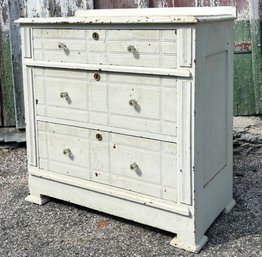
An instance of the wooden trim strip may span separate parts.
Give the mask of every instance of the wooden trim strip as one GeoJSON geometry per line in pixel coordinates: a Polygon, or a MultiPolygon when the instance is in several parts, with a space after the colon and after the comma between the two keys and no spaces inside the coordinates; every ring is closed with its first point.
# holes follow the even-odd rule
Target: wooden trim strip
{"type": "Polygon", "coordinates": [[[101,184],[94,182],[71,177],[55,173],[48,171],[41,171],[40,169],[33,167],[29,167],[29,174],[40,178],[49,180],[65,184],[71,185],[88,190],[93,191],[126,200],[141,204],[155,208],[160,209],[179,214],[185,216],[190,217],[191,213],[188,207],[182,206],[179,204],[170,202],[170,201],[163,200],[148,196],[145,196],[138,193],[132,192],[106,185],[101,184]]]}
{"type": "Polygon", "coordinates": [[[86,64],[70,63],[53,62],[43,61],[35,61],[31,60],[27,59],[29,60],[24,60],[24,64],[28,67],[32,67],[51,68],[78,70],[103,72],[104,71],[109,72],[128,73],[141,74],[158,75],[171,76],[189,78],[191,77],[191,73],[189,69],[176,69],[154,68],[147,67],[127,66],[105,65],[86,64]]]}
{"type": "Polygon", "coordinates": [[[110,133],[120,134],[124,135],[131,136],[153,140],[159,140],[164,142],[177,143],[177,137],[175,136],[161,134],[153,133],[142,131],[137,131],[124,128],[119,128],[102,125],[97,124],[87,123],[76,121],[59,119],[57,118],[53,118],[41,116],[36,116],[36,120],[46,122],[60,124],[77,127],[89,129],[98,130],[110,133]]]}

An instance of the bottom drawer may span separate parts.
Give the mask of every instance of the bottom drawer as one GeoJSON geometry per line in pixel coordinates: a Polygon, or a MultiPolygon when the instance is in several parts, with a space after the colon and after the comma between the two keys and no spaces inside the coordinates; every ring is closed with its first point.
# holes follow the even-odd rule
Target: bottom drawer
{"type": "Polygon", "coordinates": [[[102,183],[127,190],[175,202],[177,193],[176,144],[149,139],[144,139],[136,137],[117,134],[56,124],[41,122],[37,122],[38,140],[39,168],[70,176],[102,183]]]}

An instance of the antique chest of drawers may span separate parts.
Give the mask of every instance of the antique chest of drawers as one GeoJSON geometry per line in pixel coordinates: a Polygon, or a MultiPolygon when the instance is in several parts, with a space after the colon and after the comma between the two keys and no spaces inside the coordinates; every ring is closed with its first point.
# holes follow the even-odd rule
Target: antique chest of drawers
{"type": "Polygon", "coordinates": [[[172,245],[191,251],[198,252],[207,240],[205,232],[222,210],[229,212],[234,204],[232,197],[232,128],[233,44],[232,40],[235,9],[230,7],[215,8],[188,8],[79,11],[74,18],[25,18],[20,20],[22,39],[25,103],[26,107],[29,184],[30,194],[26,200],[39,204],[45,204],[50,197],[60,199],[132,220],[175,233],[176,237],[171,241],[172,245]]]}

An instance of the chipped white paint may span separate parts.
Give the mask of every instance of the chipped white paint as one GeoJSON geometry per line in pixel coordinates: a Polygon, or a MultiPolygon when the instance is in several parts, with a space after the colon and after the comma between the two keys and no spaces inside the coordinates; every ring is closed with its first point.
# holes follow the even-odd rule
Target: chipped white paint
{"type": "Polygon", "coordinates": [[[110,17],[108,14],[108,10],[101,10],[77,11],[75,17],[65,18],[47,18],[43,19],[39,18],[32,18],[34,19],[26,18],[20,19],[16,22],[23,24],[29,23],[40,24],[46,24],[50,23],[61,24],[83,24],[87,23],[100,24],[107,24],[114,23],[118,24],[159,23],[157,24],[166,23],[196,23],[200,21],[206,22],[211,20],[215,21],[216,20],[234,19],[236,16],[236,9],[233,7],[218,7],[216,8],[206,7],[184,8],[152,8],[130,9],[114,9],[110,10],[110,17]],[[221,13],[225,13],[222,16],[221,13]],[[125,13],[125,16],[122,15],[125,13]]]}
{"type": "Polygon", "coordinates": [[[48,200],[45,196],[57,198],[166,230],[177,234],[170,244],[197,253],[208,240],[204,233],[224,207],[227,212],[235,205],[232,199],[232,146],[233,42],[233,30],[234,8],[217,8],[187,8],[150,10],[146,9],[125,10],[126,16],[122,16],[123,10],[78,12],[78,18],[19,19],[22,29],[31,28],[33,35],[28,50],[28,38],[23,38],[27,112],[30,161],[29,166],[29,180],[30,196],[26,199],[41,205],[48,200]],[[115,30],[113,25],[121,23],[120,29],[115,30]],[[94,32],[98,33],[100,38],[92,36],[94,32]],[[134,24],[127,24],[131,19],[134,24]],[[213,14],[210,18],[206,13],[213,14]],[[90,25],[90,21],[97,23],[90,25]]]}
{"type": "Polygon", "coordinates": [[[252,20],[256,20],[258,21],[260,19],[259,14],[260,9],[259,8],[259,0],[250,0],[249,2],[250,6],[249,10],[250,18],[251,22],[252,20]]]}
{"type": "Polygon", "coordinates": [[[57,0],[53,1],[45,0],[23,0],[24,7],[25,17],[46,17],[61,16],[65,17],[69,16],[73,16],[76,11],[79,10],[83,10],[92,9],[94,8],[94,4],[93,0],[81,0],[77,1],[65,0],[57,0]]]}
{"type": "Polygon", "coordinates": [[[93,30],[89,31],[81,30],[76,31],[59,29],[33,29],[33,42],[34,60],[39,61],[68,62],[66,63],[81,63],[101,65],[136,66],[158,68],[176,68],[176,52],[174,48],[176,44],[176,34],[172,31],[161,31],[157,30],[153,31],[135,30],[93,30]],[[135,52],[127,51],[130,44],[130,40],[138,41],[134,44],[135,52]],[[99,41],[93,40],[93,33],[97,32],[99,36],[99,41]],[[61,42],[68,50],[60,49],[61,42]],[[159,47],[162,39],[164,42],[162,47],[159,47]],[[86,43],[90,46],[86,49],[86,43]],[[161,48],[162,53],[159,55],[161,48]],[[107,45],[105,48],[105,41],[107,45]]]}
{"type": "Polygon", "coordinates": [[[8,0],[1,0],[0,3],[1,3],[0,8],[0,23],[1,29],[3,32],[7,32],[9,29],[9,15],[8,0]]]}
{"type": "Polygon", "coordinates": [[[249,20],[250,16],[250,2],[246,2],[246,8],[242,8],[238,13],[238,15],[237,19],[240,20],[249,20]]]}
{"type": "Polygon", "coordinates": [[[55,6],[60,6],[61,8],[61,16],[65,17],[69,16],[73,16],[76,11],[79,10],[93,9],[94,7],[94,5],[93,0],[82,0],[78,1],[64,0],[56,0],[55,2],[55,6]]]}
{"type": "Polygon", "coordinates": [[[26,12],[26,17],[49,17],[51,16],[49,10],[49,1],[47,0],[37,0],[39,1],[31,0],[26,0],[28,1],[24,1],[25,8],[26,12]]]}
{"type": "Polygon", "coordinates": [[[137,4],[138,8],[148,8],[149,6],[149,0],[137,0],[137,4]]]}
{"type": "Polygon", "coordinates": [[[157,8],[161,8],[169,6],[168,5],[166,0],[162,0],[158,1],[158,3],[157,8]]]}

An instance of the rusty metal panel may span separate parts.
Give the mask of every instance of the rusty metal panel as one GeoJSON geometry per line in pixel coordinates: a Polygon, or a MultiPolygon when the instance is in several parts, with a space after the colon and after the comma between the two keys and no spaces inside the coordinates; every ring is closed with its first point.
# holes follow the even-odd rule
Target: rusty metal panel
{"type": "Polygon", "coordinates": [[[150,7],[160,8],[163,7],[193,7],[195,4],[195,0],[150,0],[150,7]]]}

